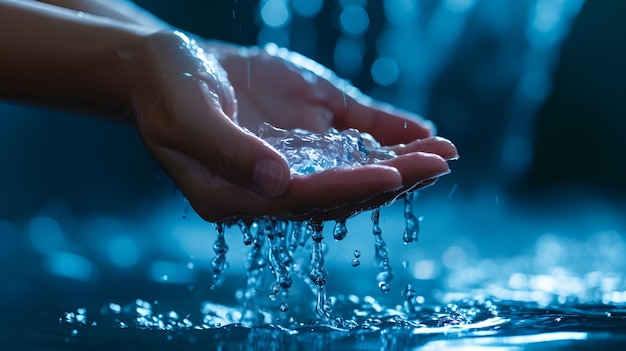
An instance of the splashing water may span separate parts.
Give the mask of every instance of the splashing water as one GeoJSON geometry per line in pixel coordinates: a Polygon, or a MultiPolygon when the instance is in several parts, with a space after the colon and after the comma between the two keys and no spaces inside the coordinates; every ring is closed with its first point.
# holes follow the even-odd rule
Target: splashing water
{"type": "Polygon", "coordinates": [[[306,130],[296,129],[289,131],[275,127],[265,122],[259,129],[259,137],[267,142],[284,156],[292,172],[298,174],[308,174],[332,168],[343,167],[354,167],[378,162],[396,157],[395,152],[385,149],[370,135],[366,133],[361,133],[355,129],[350,129],[340,132],[333,128],[323,134],[312,133],[306,130]]]}
{"type": "MultiPolygon", "coordinates": [[[[201,323],[192,323],[186,318],[181,320],[176,312],[153,315],[151,304],[137,299],[135,312],[140,315],[135,326],[153,329],[172,330],[177,328],[186,329],[204,329],[239,323],[249,327],[261,326],[280,319],[262,308],[259,296],[267,296],[270,303],[278,303],[275,312],[284,316],[290,309],[286,301],[293,283],[292,276],[301,278],[316,296],[315,311],[317,325],[351,329],[358,326],[359,322],[333,315],[336,303],[343,309],[347,301],[339,302],[337,298],[328,296],[326,290],[328,272],[325,266],[324,222],[311,219],[307,221],[284,221],[273,217],[266,216],[248,220],[240,220],[235,223],[242,233],[244,246],[249,247],[246,265],[246,287],[236,293],[242,309],[231,309],[209,302],[204,303],[202,309],[203,316],[201,323]],[[267,267],[271,273],[270,290],[269,295],[259,294],[267,267]],[[309,262],[296,262],[293,257],[297,250],[310,248],[309,262]]],[[[355,130],[342,132],[332,129],[323,134],[316,134],[301,130],[285,131],[264,123],[260,130],[260,136],[282,153],[294,173],[306,174],[334,167],[355,167],[395,157],[394,153],[381,147],[369,134],[362,134],[355,130]]],[[[388,293],[393,276],[386,244],[382,237],[379,223],[380,209],[376,208],[371,215],[375,247],[375,257],[379,270],[376,280],[381,292],[388,293]]],[[[229,250],[225,237],[226,223],[214,223],[217,236],[212,248],[216,255],[211,262],[214,289],[222,284],[224,271],[227,267],[226,256],[229,250]]],[[[413,195],[407,195],[405,202],[406,231],[413,242],[417,237],[417,220],[412,212],[413,195]]],[[[345,219],[336,220],[331,233],[336,241],[344,240],[348,231],[345,219]]],[[[414,291],[409,286],[401,294],[405,297],[406,313],[415,313],[414,291]]],[[[351,264],[354,268],[360,265],[361,251],[354,249],[351,264]]],[[[128,312],[128,308],[112,304],[107,313],[117,313],[128,312]]],[[[367,319],[362,322],[368,328],[378,323],[375,319],[367,319]]],[[[128,328],[128,323],[120,321],[117,325],[121,328],[128,328]]],[[[86,320],[86,317],[71,317],[72,321],[86,320]]],[[[379,305],[370,300],[372,309],[379,305]]]]}

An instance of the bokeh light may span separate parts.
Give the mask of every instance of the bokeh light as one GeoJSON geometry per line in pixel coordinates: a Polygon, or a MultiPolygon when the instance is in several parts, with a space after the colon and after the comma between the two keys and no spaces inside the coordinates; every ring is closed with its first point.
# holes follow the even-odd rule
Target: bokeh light
{"type": "Polygon", "coordinates": [[[324,0],[292,0],[291,3],[293,7],[295,12],[302,16],[307,17],[313,17],[318,14],[324,4],[324,0]]]}
{"type": "Polygon", "coordinates": [[[264,23],[265,24],[270,27],[279,28],[285,26],[289,21],[291,16],[290,11],[285,1],[281,0],[266,0],[261,6],[260,13],[264,23]]]}
{"type": "Polygon", "coordinates": [[[350,36],[357,37],[363,35],[369,26],[369,17],[366,10],[362,6],[354,5],[347,5],[341,12],[339,17],[339,21],[340,27],[342,31],[345,35],[350,36]]]}

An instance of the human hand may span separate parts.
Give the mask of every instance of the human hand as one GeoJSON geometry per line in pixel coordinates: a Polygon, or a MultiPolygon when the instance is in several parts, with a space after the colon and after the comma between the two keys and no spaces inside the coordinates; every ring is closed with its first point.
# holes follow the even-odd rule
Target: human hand
{"type": "MultiPolygon", "coordinates": [[[[255,76],[267,84],[243,92],[241,75],[231,74],[232,86],[211,51],[203,51],[182,34],[159,33],[151,35],[136,55],[137,75],[133,98],[139,130],[148,149],[175,181],[200,216],[207,220],[216,221],[241,217],[268,215],[291,219],[316,218],[320,219],[341,218],[363,209],[378,206],[406,190],[449,172],[444,158],[456,157],[454,146],[442,138],[426,138],[430,130],[419,123],[362,104],[353,96],[345,96],[351,113],[342,113],[337,105],[328,115],[323,106],[337,104],[338,93],[343,107],[343,94],[323,77],[309,77],[318,81],[308,84],[301,72],[288,70],[294,67],[283,66],[282,73],[292,72],[301,79],[297,85],[274,84],[271,76],[255,76]],[[250,128],[264,120],[285,128],[303,127],[315,131],[325,130],[328,126],[352,126],[379,136],[392,145],[412,141],[406,145],[393,146],[399,157],[379,164],[347,169],[333,169],[305,176],[291,175],[285,162],[277,152],[253,134],[241,128],[236,121],[250,128]]],[[[277,57],[262,55],[256,56],[263,64],[268,57],[270,67],[280,67],[288,62],[277,57]]],[[[230,61],[221,61],[232,72],[236,72],[237,59],[247,57],[239,54],[230,61]]],[[[251,61],[251,69],[256,66],[256,61],[251,61]]],[[[287,76],[289,82],[298,83],[287,76]]]]}
{"type": "MultiPolygon", "coordinates": [[[[434,125],[416,116],[387,105],[374,101],[343,80],[339,79],[333,72],[315,62],[296,53],[271,45],[264,48],[244,48],[227,44],[204,42],[203,47],[214,54],[228,73],[228,77],[235,90],[238,104],[237,123],[254,132],[258,131],[260,125],[265,122],[284,129],[299,128],[321,133],[332,127],[339,129],[355,128],[371,134],[380,142],[395,151],[401,157],[378,164],[394,167],[399,170],[403,179],[401,187],[394,191],[382,193],[365,201],[348,203],[331,211],[326,207],[312,213],[324,212],[324,217],[340,216],[384,203],[409,190],[432,184],[437,177],[449,171],[444,161],[459,157],[453,144],[442,138],[432,136],[434,125]]],[[[338,185],[337,192],[341,193],[363,185],[351,183],[338,185]]],[[[352,183],[357,175],[350,169],[348,176],[352,183]]],[[[294,205],[293,209],[306,205],[307,201],[294,205]]],[[[320,196],[310,194],[307,196],[320,200],[320,196]]],[[[341,172],[346,170],[332,170],[332,172],[341,172]]]]}

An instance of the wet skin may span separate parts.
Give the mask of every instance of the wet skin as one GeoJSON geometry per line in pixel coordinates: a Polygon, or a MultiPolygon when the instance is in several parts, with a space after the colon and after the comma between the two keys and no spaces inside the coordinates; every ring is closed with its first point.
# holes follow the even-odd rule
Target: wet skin
{"type": "Polygon", "coordinates": [[[457,157],[456,148],[447,140],[432,136],[432,125],[410,114],[372,100],[315,62],[283,49],[242,48],[226,44],[207,41],[196,41],[175,30],[142,26],[109,18],[87,15],[54,6],[28,2],[0,1],[0,31],[13,34],[0,37],[4,49],[0,67],[0,77],[6,82],[0,90],[0,97],[78,109],[127,121],[137,127],[147,149],[173,179],[199,215],[210,221],[269,215],[285,219],[331,219],[347,217],[358,211],[379,206],[401,195],[408,190],[420,187],[449,172],[447,161],[457,157]],[[391,160],[356,168],[334,169],[310,175],[292,175],[284,159],[253,133],[264,120],[284,129],[301,128],[320,133],[331,127],[341,130],[351,128],[370,133],[383,145],[393,148],[400,156],[391,160]]]}

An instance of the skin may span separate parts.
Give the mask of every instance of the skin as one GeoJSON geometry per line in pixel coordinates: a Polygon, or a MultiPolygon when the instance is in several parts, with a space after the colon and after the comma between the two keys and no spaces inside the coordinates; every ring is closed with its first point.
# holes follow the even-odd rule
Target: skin
{"type": "Polygon", "coordinates": [[[266,215],[273,215],[285,219],[331,219],[347,217],[356,212],[381,205],[412,189],[431,184],[436,178],[449,172],[447,161],[458,157],[456,149],[448,140],[432,136],[433,126],[411,114],[372,100],[319,64],[287,50],[275,48],[243,48],[228,44],[190,38],[130,3],[119,1],[67,1],[57,0],[42,2],[0,0],[0,90],[0,98],[71,108],[128,122],[137,128],[147,149],[178,185],[200,216],[211,221],[266,215]],[[332,169],[309,175],[292,175],[284,159],[272,148],[254,134],[265,120],[284,129],[301,128],[321,133],[331,127],[339,129],[355,128],[368,133],[401,156],[391,160],[356,168],[332,169]]]}

